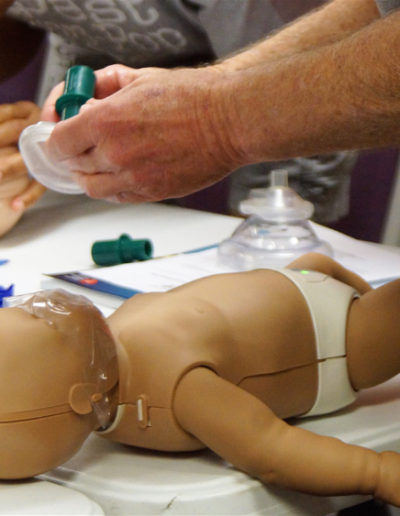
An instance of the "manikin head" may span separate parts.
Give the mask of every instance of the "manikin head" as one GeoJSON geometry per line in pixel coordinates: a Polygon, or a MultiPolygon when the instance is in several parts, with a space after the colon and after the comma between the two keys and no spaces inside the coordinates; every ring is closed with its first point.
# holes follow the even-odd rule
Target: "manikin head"
{"type": "Polygon", "coordinates": [[[2,395],[0,410],[0,479],[12,479],[28,477],[51,469],[66,461],[76,453],[91,431],[106,425],[110,420],[112,409],[111,395],[118,382],[116,350],[110,332],[102,315],[86,298],[73,295],[61,290],[42,292],[12,300],[12,306],[0,310],[0,391],[2,395]]]}

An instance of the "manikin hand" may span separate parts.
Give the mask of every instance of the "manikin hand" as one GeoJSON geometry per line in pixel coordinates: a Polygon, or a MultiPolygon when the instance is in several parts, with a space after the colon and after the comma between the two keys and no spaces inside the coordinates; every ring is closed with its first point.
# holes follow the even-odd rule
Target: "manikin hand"
{"type": "Polygon", "coordinates": [[[39,118],[40,110],[34,103],[27,101],[21,101],[13,104],[6,104],[0,105],[0,194],[3,199],[7,196],[5,192],[13,192],[12,196],[9,200],[9,205],[11,209],[20,214],[27,208],[33,205],[42,195],[45,191],[45,187],[33,180],[29,179],[27,170],[18,149],[17,144],[19,136],[23,129],[29,125],[36,123],[39,118]]]}
{"type": "MultiPolygon", "coordinates": [[[[64,161],[75,174],[77,181],[91,197],[112,199],[121,202],[135,202],[154,201],[188,194],[216,182],[240,164],[240,153],[229,135],[225,110],[229,94],[229,84],[221,68],[215,67],[167,70],[154,68],[136,70],[120,65],[113,65],[97,72],[96,98],[89,101],[81,109],[80,114],[58,124],[48,141],[48,152],[55,161],[64,161]]],[[[58,120],[54,107],[55,100],[61,95],[63,86],[59,84],[49,96],[42,111],[42,119],[53,121],[58,120]]]]}

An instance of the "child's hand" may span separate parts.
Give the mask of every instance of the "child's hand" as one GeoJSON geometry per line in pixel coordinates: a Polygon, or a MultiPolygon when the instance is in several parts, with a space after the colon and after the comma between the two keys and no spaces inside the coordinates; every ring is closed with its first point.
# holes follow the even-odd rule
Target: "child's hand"
{"type": "Polygon", "coordinates": [[[19,152],[17,145],[19,136],[23,129],[39,120],[40,110],[34,103],[27,101],[23,101],[12,104],[0,104],[0,196],[3,217],[0,234],[4,234],[15,225],[24,211],[35,203],[45,192],[46,188],[29,177],[28,171],[19,152]]]}
{"type": "Polygon", "coordinates": [[[11,198],[10,202],[12,209],[19,211],[23,210],[33,205],[43,194],[47,189],[35,180],[30,178],[28,172],[17,147],[13,145],[0,148],[0,199],[11,198]]]}
{"type": "Polygon", "coordinates": [[[34,124],[39,120],[40,114],[40,110],[38,106],[32,102],[28,101],[22,101],[12,104],[4,104],[0,105],[0,198],[3,198],[18,195],[13,201],[19,206],[17,209],[25,208],[33,204],[41,195],[46,189],[34,181],[29,179],[29,175],[17,146],[20,134],[25,127],[34,124]],[[24,183],[23,187],[20,182],[24,183]]]}
{"type": "Polygon", "coordinates": [[[0,148],[1,148],[11,145],[16,145],[20,134],[24,128],[39,121],[40,114],[40,110],[38,106],[32,102],[28,101],[20,101],[12,104],[4,104],[0,105],[0,148]]]}

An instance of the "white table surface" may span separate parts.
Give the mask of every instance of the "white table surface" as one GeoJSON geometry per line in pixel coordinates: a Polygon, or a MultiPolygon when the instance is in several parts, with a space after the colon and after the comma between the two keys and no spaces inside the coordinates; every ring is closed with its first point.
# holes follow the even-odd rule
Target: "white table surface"
{"type": "Polygon", "coordinates": [[[20,482],[7,482],[0,483],[0,516],[7,516],[104,516],[104,512],[100,506],[90,498],[76,490],[49,482],[37,479],[33,479],[20,482]]]}
{"type": "Polygon", "coordinates": [[[10,259],[9,263],[0,267],[0,283],[15,282],[16,293],[28,292],[40,288],[41,273],[91,269],[94,265],[89,251],[94,241],[118,238],[123,233],[127,233],[133,238],[151,238],[154,248],[154,256],[164,255],[216,243],[230,234],[241,219],[194,210],[189,210],[166,204],[120,205],[92,200],[82,196],[65,196],[48,191],[42,202],[23,217],[19,223],[6,235],[0,239],[0,259],[10,259]]]}
{"type": "MultiPolygon", "coordinates": [[[[76,456],[63,466],[40,477],[80,492],[101,506],[106,515],[162,514],[181,515],[251,515],[324,515],[366,500],[365,496],[317,498],[268,487],[230,467],[210,452],[183,454],[162,454],[135,449],[108,442],[93,434],[76,456]]],[[[88,269],[94,265],[89,254],[91,245],[95,240],[116,238],[123,232],[128,233],[134,238],[150,238],[153,242],[156,256],[177,252],[214,243],[230,235],[239,223],[239,219],[165,205],[114,205],[79,197],[67,197],[50,194],[7,235],[0,240],[0,259],[10,259],[9,263],[0,267],[0,284],[14,282],[16,294],[38,290],[42,272],[88,269]]],[[[400,451],[400,378],[396,377],[382,386],[363,392],[353,406],[329,417],[301,420],[295,424],[323,434],[335,435],[347,442],[361,444],[377,450],[390,449],[400,451]]],[[[15,504],[22,503],[24,483],[15,483],[15,504]]],[[[31,498],[33,513],[36,502],[31,498]]],[[[0,488],[0,508],[3,493],[0,488]]]]}

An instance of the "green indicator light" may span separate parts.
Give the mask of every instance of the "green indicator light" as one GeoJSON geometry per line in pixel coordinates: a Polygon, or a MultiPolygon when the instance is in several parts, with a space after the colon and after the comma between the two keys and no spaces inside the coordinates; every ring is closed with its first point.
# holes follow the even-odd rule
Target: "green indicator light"
{"type": "Polygon", "coordinates": [[[308,273],[311,271],[306,270],[301,270],[300,273],[304,275],[310,274],[308,273]]]}

